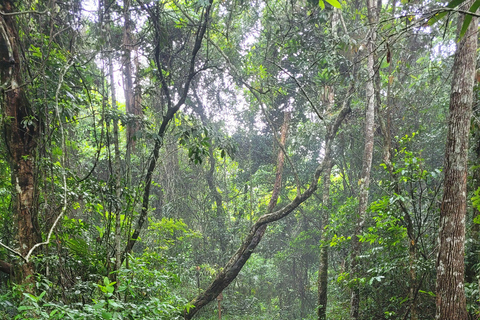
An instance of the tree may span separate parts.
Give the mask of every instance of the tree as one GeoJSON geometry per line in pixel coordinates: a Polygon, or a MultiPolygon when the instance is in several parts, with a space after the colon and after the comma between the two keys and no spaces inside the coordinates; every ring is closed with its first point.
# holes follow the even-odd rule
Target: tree
{"type": "MultiPolygon", "coordinates": [[[[464,37],[459,41],[455,55],[450,101],[450,110],[448,124],[448,132],[445,153],[444,171],[445,175],[443,196],[440,215],[439,238],[439,247],[437,263],[436,302],[436,319],[468,319],[464,289],[464,257],[467,181],[468,140],[472,108],[475,73],[477,42],[477,19],[473,18],[464,37]]],[[[460,15],[458,26],[462,25],[466,15],[460,15]]],[[[470,1],[466,4],[469,6],[474,2],[470,1]]]]}
{"type": "MultiPolygon", "coordinates": [[[[9,1],[0,6],[0,66],[2,84],[2,133],[0,143],[0,318],[139,318],[150,320],[181,318],[209,318],[217,306],[209,303],[223,292],[222,313],[230,319],[343,319],[352,318],[434,319],[436,298],[445,301],[449,286],[435,294],[435,259],[440,205],[443,192],[442,168],[449,90],[444,85],[459,68],[453,57],[454,23],[428,24],[450,13],[467,11],[455,0],[445,9],[435,2],[415,1],[360,2],[273,0],[268,2],[139,0],[100,0],[96,9],[87,1],[9,1]],[[30,210],[23,210],[16,186],[22,166],[28,169],[27,191],[30,210]],[[25,221],[35,228],[25,232],[25,221]]],[[[464,295],[470,318],[477,312],[475,246],[466,246],[469,266],[464,295]]],[[[466,201],[465,228],[475,233],[478,211],[470,210],[466,201]]],[[[477,189],[476,155],[470,172],[461,174],[477,189]]],[[[452,164],[448,141],[445,163],[452,164]]],[[[462,93],[452,94],[452,103],[459,100],[462,93]]],[[[478,190],[472,204],[478,208],[478,190]]],[[[460,262],[462,248],[455,247],[460,262]]],[[[461,127],[469,126],[464,116],[461,127]]],[[[449,208],[445,197],[443,211],[449,208]]],[[[459,242],[472,243],[467,237],[459,242]]]]}
{"type": "MultiPolygon", "coordinates": [[[[378,20],[377,3],[373,0],[368,0],[367,5],[369,22],[372,26],[369,32],[367,47],[367,63],[368,77],[366,87],[366,96],[365,143],[362,166],[362,173],[359,183],[360,187],[359,194],[359,200],[357,220],[355,230],[352,239],[351,270],[352,276],[356,277],[358,270],[358,263],[357,259],[360,253],[361,247],[361,243],[359,237],[361,234],[365,223],[368,200],[370,179],[370,174],[373,156],[374,130],[374,123],[376,102],[375,101],[376,96],[375,91],[375,72],[374,61],[376,34],[375,26],[378,20]]],[[[359,306],[360,302],[359,291],[359,284],[355,283],[352,289],[351,296],[351,309],[350,311],[351,319],[359,319],[359,306]]]]}
{"type": "MultiPolygon", "coordinates": [[[[24,86],[24,77],[25,63],[20,52],[19,37],[14,15],[2,15],[0,19],[1,49],[0,55],[1,59],[2,88],[3,96],[2,106],[5,116],[5,126],[9,159],[12,175],[12,179],[15,189],[15,200],[13,208],[13,214],[17,223],[18,231],[19,252],[24,258],[36,243],[40,242],[40,230],[38,220],[36,189],[36,149],[39,137],[38,122],[33,107],[27,99],[24,86]]],[[[24,282],[33,283],[34,266],[31,261],[23,261],[17,275],[17,279],[20,283],[24,282]]],[[[13,12],[13,3],[5,0],[3,9],[7,14],[13,12]]]]}

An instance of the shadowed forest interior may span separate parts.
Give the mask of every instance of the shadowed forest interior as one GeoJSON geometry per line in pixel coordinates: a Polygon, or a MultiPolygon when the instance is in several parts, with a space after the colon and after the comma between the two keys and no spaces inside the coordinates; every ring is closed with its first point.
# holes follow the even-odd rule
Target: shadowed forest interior
{"type": "Polygon", "coordinates": [[[480,314],[480,73],[477,69],[478,12],[480,0],[427,1],[371,0],[189,0],[4,0],[0,2],[0,99],[1,109],[0,170],[0,319],[197,319],[201,320],[394,319],[477,320],[480,314]]]}

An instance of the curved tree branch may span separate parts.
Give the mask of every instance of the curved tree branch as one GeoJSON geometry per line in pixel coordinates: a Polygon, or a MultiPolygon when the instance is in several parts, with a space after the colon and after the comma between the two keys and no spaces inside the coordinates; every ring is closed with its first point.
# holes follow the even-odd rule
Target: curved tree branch
{"type": "MultiPolygon", "coordinates": [[[[174,106],[169,98],[167,102],[169,106],[166,113],[163,117],[157,136],[151,158],[144,181],[145,187],[142,199],[142,208],[134,231],[131,237],[130,237],[122,255],[122,263],[125,258],[127,253],[131,251],[139,236],[148,213],[150,192],[153,174],[158,158],[160,149],[163,145],[163,138],[170,122],[176,113],[185,102],[187,97],[191,82],[197,73],[196,68],[196,61],[197,55],[201,48],[202,42],[206,31],[210,16],[213,0],[210,0],[208,6],[204,9],[203,22],[199,27],[196,34],[195,41],[191,56],[189,70],[180,98],[174,106]]],[[[156,65],[161,74],[161,65],[156,65]]],[[[152,19],[155,19],[151,11],[149,11],[152,19]]]]}
{"type": "Polygon", "coordinates": [[[327,135],[324,160],[318,166],[315,171],[311,182],[308,188],[302,193],[298,195],[288,204],[279,210],[272,212],[267,211],[267,213],[261,216],[252,227],[239,248],[205,291],[199,294],[190,304],[195,306],[184,312],[184,319],[189,320],[202,308],[217,297],[236,277],[250,257],[262,238],[267,224],[280,220],[288,215],[299,206],[314,194],[318,186],[318,181],[322,173],[328,164],[325,160],[330,158],[331,149],[332,143],[341,123],[350,111],[350,102],[354,86],[352,82],[349,88],[341,110],[336,117],[327,135]]]}

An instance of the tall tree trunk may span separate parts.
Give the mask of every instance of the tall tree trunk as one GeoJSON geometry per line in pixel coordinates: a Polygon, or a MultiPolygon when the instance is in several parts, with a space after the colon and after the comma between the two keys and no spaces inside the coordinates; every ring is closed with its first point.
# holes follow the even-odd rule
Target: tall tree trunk
{"type": "MultiPolygon", "coordinates": [[[[113,123],[114,157],[114,165],[113,172],[115,187],[116,202],[115,215],[115,270],[118,271],[121,267],[122,262],[121,255],[122,251],[121,246],[121,223],[120,219],[121,215],[121,206],[117,204],[121,203],[120,196],[121,198],[121,163],[119,141],[119,133],[118,118],[114,116],[113,123]]],[[[109,54],[108,60],[109,64],[109,71],[111,92],[111,99],[112,107],[116,114],[118,114],[118,110],[116,98],[116,87],[114,75],[113,60],[113,54],[109,54]]],[[[108,13],[107,29],[108,45],[111,45],[110,22],[109,15],[108,13]]],[[[118,280],[116,284],[118,289],[118,280]]]]}
{"type": "MultiPolygon", "coordinates": [[[[327,237],[326,227],[329,223],[329,202],[330,176],[333,163],[332,159],[328,158],[323,160],[326,162],[326,167],[323,176],[322,207],[321,213],[322,227],[320,254],[320,259],[318,279],[318,304],[317,315],[319,320],[326,320],[327,298],[328,274],[328,245],[326,245],[327,237]]],[[[324,91],[324,104],[326,104],[327,115],[331,113],[334,107],[335,101],[335,92],[334,87],[329,86],[325,86],[324,91]]],[[[336,26],[338,18],[338,13],[334,13],[334,17],[332,19],[332,29],[336,37],[336,26]]]]}
{"type": "Polygon", "coordinates": [[[327,233],[325,228],[329,223],[329,205],[330,199],[329,195],[330,183],[330,177],[332,165],[331,159],[330,161],[329,159],[323,176],[322,208],[322,229],[323,227],[321,238],[320,257],[320,261],[318,279],[318,307],[317,312],[318,320],[326,320],[327,301],[328,271],[328,254],[327,233]]]}
{"type": "Polygon", "coordinates": [[[135,112],[135,96],[132,75],[132,63],[131,59],[132,41],[132,36],[131,31],[132,23],[130,13],[130,7],[131,3],[130,0],[124,0],[124,23],[123,46],[124,53],[123,54],[123,81],[126,110],[128,116],[127,129],[127,137],[126,154],[125,158],[127,175],[126,180],[128,184],[131,183],[131,154],[135,147],[135,143],[133,138],[135,133],[135,119],[133,119],[135,112]]]}
{"type": "MultiPolygon", "coordinates": [[[[22,77],[22,69],[19,45],[19,37],[16,29],[15,16],[7,15],[0,15],[0,66],[2,90],[5,134],[12,175],[12,183],[15,188],[13,212],[18,229],[19,254],[26,256],[30,249],[41,239],[38,221],[35,188],[35,154],[38,137],[38,123],[34,112],[25,95],[22,77]]],[[[18,282],[29,283],[34,283],[34,266],[32,262],[23,263],[16,274],[18,282]]],[[[4,1],[2,10],[6,13],[12,12],[13,6],[10,1],[4,1]]]]}
{"type": "MultiPolygon", "coordinates": [[[[140,117],[143,113],[141,104],[142,102],[142,95],[141,74],[139,57],[140,53],[138,49],[139,48],[135,48],[135,54],[134,61],[135,69],[134,92],[134,108],[133,113],[135,117],[135,121],[133,125],[133,131],[132,136],[134,136],[141,126],[140,117]]],[[[131,41],[135,41],[133,35],[131,41]]],[[[133,147],[136,145],[134,143],[133,147]]],[[[132,149],[135,151],[135,148],[132,149]]],[[[135,139],[133,142],[135,143],[135,139]]]]}
{"type": "MultiPolygon", "coordinates": [[[[375,56],[374,58],[375,47],[377,15],[377,4],[375,0],[367,0],[368,15],[371,28],[367,45],[368,54],[367,63],[367,67],[368,77],[366,87],[366,97],[367,101],[366,106],[365,131],[365,143],[362,168],[362,175],[359,182],[360,186],[359,195],[359,202],[357,219],[354,233],[351,239],[352,243],[351,266],[350,274],[354,277],[358,277],[358,263],[357,259],[361,250],[361,243],[358,236],[361,235],[366,216],[366,211],[368,200],[371,165],[373,156],[374,134],[375,100],[375,73],[374,66],[375,56]]],[[[360,303],[359,290],[359,283],[354,283],[351,293],[351,304],[350,317],[355,320],[359,318],[359,307],[360,303]]]]}
{"type": "MultiPolygon", "coordinates": [[[[473,17],[466,34],[459,42],[455,56],[450,102],[450,108],[444,165],[445,178],[444,183],[444,191],[440,215],[440,226],[438,239],[439,249],[437,264],[436,299],[436,319],[468,319],[464,289],[464,252],[466,208],[468,139],[471,115],[476,61],[477,39],[477,18],[473,17]]],[[[460,16],[458,28],[463,24],[464,17],[460,16]]],[[[470,7],[473,1],[468,1],[466,8],[470,7]]]]}

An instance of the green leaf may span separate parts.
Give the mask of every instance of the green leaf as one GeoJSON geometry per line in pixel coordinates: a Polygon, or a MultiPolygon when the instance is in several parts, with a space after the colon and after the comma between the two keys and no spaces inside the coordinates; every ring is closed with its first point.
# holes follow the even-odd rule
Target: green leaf
{"type": "Polygon", "coordinates": [[[423,290],[419,290],[420,293],[423,293],[428,295],[432,297],[435,297],[436,295],[436,294],[430,291],[427,291],[429,292],[423,290]]]}
{"type": "Polygon", "coordinates": [[[112,313],[104,311],[102,311],[102,315],[103,319],[109,320],[112,319],[112,313]]]}
{"type": "Polygon", "coordinates": [[[325,4],[323,0],[319,0],[319,5],[322,10],[326,9],[325,8],[325,4]]]}
{"type": "MultiPolygon", "coordinates": [[[[430,26],[434,24],[440,20],[449,13],[449,11],[446,11],[438,13],[428,21],[428,23],[430,26]]],[[[445,7],[448,8],[454,8],[458,6],[466,0],[453,0],[445,7]]]]}
{"type": "Polygon", "coordinates": [[[480,215],[477,215],[473,220],[474,223],[476,224],[480,224],[480,215]]]}
{"type": "MultiPolygon", "coordinates": [[[[462,27],[459,37],[460,38],[462,38],[465,34],[470,24],[472,19],[472,15],[466,14],[464,17],[464,21],[462,27]]],[[[476,0],[469,10],[470,12],[475,13],[478,9],[480,6],[480,0],[476,0]]]]}
{"type": "Polygon", "coordinates": [[[336,8],[341,9],[341,4],[336,0],[324,0],[331,5],[336,8]]]}
{"type": "Polygon", "coordinates": [[[117,309],[121,307],[122,306],[113,300],[111,299],[108,300],[109,305],[113,307],[113,308],[117,308],[117,309]]]}
{"type": "Polygon", "coordinates": [[[30,306],[21,306],[17,309],[18,311],[31,310],[35,308],[31,306],[30,306]]]}
{"type": "Polygon", "coordinates": [[[41,300],[46,293],[46,291],[44,291],[38,296],[38,300],[41,300]]]}
{"type": "Polygon", "coordinates": [[[29,293],[23,293],[24,296],[28,298],[33,302],[37,302],[39,299],[33,295],[29,293]]]}

